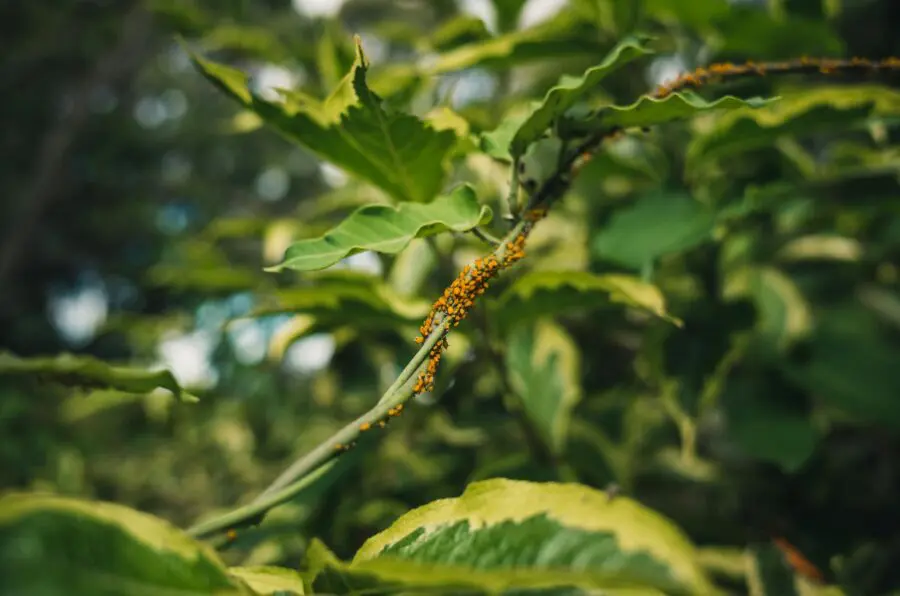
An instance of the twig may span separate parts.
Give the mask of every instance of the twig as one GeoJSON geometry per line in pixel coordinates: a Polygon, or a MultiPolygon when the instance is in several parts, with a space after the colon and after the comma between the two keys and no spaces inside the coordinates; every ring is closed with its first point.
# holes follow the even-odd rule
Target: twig
{"type": "Polygon", "coordinates": [[[799,59],[780,62],[771,62],[761,63],[747,62],[743,64],[717,63],[681,75],[675,79],[659,86],[650,96],[657,98],[663,98],[675,92],[681,91],[689,87],[698,88],[714,83],[719,83],[727,80],[755,76],[794,74],[821,74],[828,75],[851,74],[868,74],[883,71],[900,71],[900,58],[891,57],[880,60],[872,60],[861,58],[842,59],[814,58],[804,57],[799,59]]]}

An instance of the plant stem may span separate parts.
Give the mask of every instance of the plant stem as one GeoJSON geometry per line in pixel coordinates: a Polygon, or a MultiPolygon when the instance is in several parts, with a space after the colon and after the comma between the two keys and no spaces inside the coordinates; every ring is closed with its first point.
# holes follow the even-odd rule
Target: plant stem
{"type": "Polygon", "coordinates": [[[471,230],[474,235],[486,243],[495,247],[500,246],[501,240],[497,238],[485,230],[484,230],[479,227],[476,227],[471,230]]]}
{"type": "Polygon", "coordinates": [[[329,439],[292,464],[255,499],[254,503],[262,502],[268,496],[290,485],[325,462],[339,454],[339,446],[350,445],[358,436],[364,424],[374,425],[388,416],[388,411],[405,402],[412,396],[412,391],[408,387],[404,392],[404,386],[408,384],[418,369],[428,357],[430,351],[447,332],[446,326],[441,325],[431,335],[409,362],[392,385],[386,391],[375,407],[344,427],[329,439]]]}
{"type": "MultiPolygon", "coordinates": [[[[294,462],[251,503],[218,517],[191,527],[187,532],[194,537],[205,537],[250,523],[256,523],[269,510],[295,497],[328,470],[338,456],[356,440],[365,429],[374,428],[381,421],[389,417],[391,412],[411,398],[414,394],[411,382],[422,365],[427,361],[432,349],[450,332],[450,323],[442,313],[438,313],[434,321],[435,327],[395,381],[372,409],[344,427],[327,440],[294,462]]],[[[508,246],[525,228],[530,223],[523,220],[517,223],[493,252],[500,262],[506,254],[508,246]]]]}
{"type": "Polygon", "coordinates": [[[520,216],[519,209],[519,166],[520,162],[517,158],[511,165],[510,186],[507,196],[507,204],[510,217],[515,221],[520,216]]]}
{"type": "Polygon", "coordinates": [[[199,523],[188,529],[186,533],[195,538],[202,538],[237,527],[252,519],[260,516],[270,509],[295,497],[329,471],[335,464],[337,460],[332,460],[320,466],[301,480],[282,490],[273,493],[264,498],[258,498],[248,505],[235,509],[228,513],[205,522],[199,523]]]}

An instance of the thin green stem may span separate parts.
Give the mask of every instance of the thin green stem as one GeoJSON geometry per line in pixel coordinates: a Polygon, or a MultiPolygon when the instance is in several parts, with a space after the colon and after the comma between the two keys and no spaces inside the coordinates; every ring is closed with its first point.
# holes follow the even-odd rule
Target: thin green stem
{"type": "MultiPolygon", "coordinates": [[[[442,313],[438,313],[434,321],[434,328],[392,385],[387,389],[375,407],[344,427],[327,440],[294,462],[250,504],[203,523],[194,526],[187,531],[194,537],[206,537],[244,525],[257,523],[267,511],[295,497],[330,468],[336,457],[358,439],[361,433],[367,432],[412,397],[414,393],[412,382],[420,368],[426,363],[432,350],[450,332],[450,323],[442,313]]],[[[520,221],[506,236],[492,252],[501,263],[507,252],[507,246],[525,229],[528,222],[520,221]]]]}
{"type": "Polygon", "coordinates": [[[681,457],[683,462],[688,463],[694,462],[697,456],[696,447],[696,426],[692,418],[684,409],[680,403],[676,394],[677,388],[676,383],[665,383],[661,391],[661,398],[664,408],[678,429],[681,443],[681,457]]]}
{"type": "Polygon", "coordinates": [[[510,187],[508,191],[506,200],[510,216],[514,221],[520,216],[519,197],[519,168],[520,162],[517,158],[511,165],[510,183],[509,181],[510,187]]]}
{"type": "Polygon", "coordinates": [[[474,235],[486,243],[491,245],[495,247],[499,246],[501,240],[497,238],[487,231],[480,228],[481,227],[476,227],[471,230],[474,235]]]}
{"type": "Polygon", "coordinates": [[[195,538],[204,538],[243,525],[248,521],[261,516],[268,510],[297,496],[323,476],[336,464],[336,459],[322,465],[299,481],[284,489],[273,493],[264,498],[259,498],[249,504],[231,511],[208,521],[199,523],[188,529],[186,533],[195,538]]]}
{"type": "Polygon", "coordinates": [[[388,411],[408,400],[412,394],[411,389],[405,387],[414,376],[418,369],[427,359],[431,349],[443,338],[447,331],[446,326],[441,325],[423,344],[406,366],[395,381],[386,391],[375,407],[344,427],[329,439],[293,463],[255,499],[254,503],[262,502],[267,497],[281,490],[302,478],[323,463],[339,454],[341,446],[347,446],[357,438],[364,424],[373,425],[388,416],[388,411]]]}

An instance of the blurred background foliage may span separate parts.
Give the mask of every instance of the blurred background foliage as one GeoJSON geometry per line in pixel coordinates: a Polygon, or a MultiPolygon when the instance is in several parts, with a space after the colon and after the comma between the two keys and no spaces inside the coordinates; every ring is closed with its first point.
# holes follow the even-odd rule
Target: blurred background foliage
{"type": "MultiPolygon", "coordinates": [[[[608,78],[602,93],[623,104],[680,72],[715,61],[776,60],[804,55],[881,58],[900,55],[900,4],[891,0],[640,0],[400,0],[163,0],[70,2],[7,3],[0,9],[3,47],[0,236],[0,348],[24,357],[72,352],[139,366],[166,366],[202,401],[182,406],[167,394],[77,390],[27,377],[0,377],[0,488],[44,489],[127,504],[184,525],[251,499],[291,461],[371,406],[411,356],[420,318],[462,265],[486,251],[478,239],[457,234],[415,241],[395,258],[362,253],[321,274],[265,274],[292,240],[319,235],[361,204],[393,200],[267,129],[199,76],[175,36],[210,57],[250,72],[256,92],[274,98],[280,86],[323,99],[348,70],[353,58],[352,34],[359,33],[371,62],[370,85],[386,99],[459,134],[453,181],[468,180],[497,215],[503,212],[506,168],[474,150],[473,137],[541,95],[564,74],[578,75],[632,30],[654,33],[659,54],[608,78]]],[[[350,452],[314,492],[272,512],[263,527],[242,536],[226,553],[233,562],[294,565],[311,537],[320,537],[343,558],[409,508],[458,493],[472,480],[498,476],[534,480],[575,480],[599,488],[611,484],[671,517],[710,553],[785,537],[850,594],[883,594],[900,582],[900,277],[900,94],[897,75],[866,81],[752,79],[703,94],[786,95],[771,109],[708,116],[624,137],[590,163],[565,201],[535,230],[527,259],[501,281],[454,335],[434,392],[416,400],[377,442],[350,452]],[[657,284],[682,328],[572,287],[532,298],[579,307],[529,323],[528,312],[554,312],[552,306],[499,314],[503,289],[524,272],[623,273],[657,284]]]]}

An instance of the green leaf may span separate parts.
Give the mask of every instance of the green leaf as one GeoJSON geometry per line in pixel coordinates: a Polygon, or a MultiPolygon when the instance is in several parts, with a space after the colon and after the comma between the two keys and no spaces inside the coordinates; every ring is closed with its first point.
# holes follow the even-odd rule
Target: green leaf
{"type": "Polygon", "coordinates": [[[499,69],[534,61],[555,59],[574,56],[592,56],[602,53],[608,48],[596,41],[596,30],[570,11],[563,10],[556,16],[530,28],[508,32],[487,40],[463,45],[439,55],[425,71],[431,76],[479,67],[499,69]]]}
{"type": "Polygon", "coordinates": [[[355,326],[382,327],[419,321],[427,315],[431,305],[427,300],[401,297],[377,277],[348,271],[327,271],[310,278],[311,285],[280,290],[270,295],[260,297],[260,306],[249,313],[251,317],[290,313],[314,316],[320,325],[337,324],[355,326]]]}
{"type": "Polygon", "coordinates": [[[752,56],[757,60],[777,60],[789,56],[826,56],[837,57],[845,54],[844,42],[831,24],[822,20],[786,15],[782,18],[776,18],[766,10],[760,10],[756,7],[733,5],[712,23],[721,42],[716,49],[719,55],[736,56],[752,56]]]}
{"type": "Polygon", "coordinates": [[[480,135],[480,147],[482,151],[495,159],[505,162],[511,162],[510,147],[512,141],[517,132],[529,117],[533,110],[537,109],[538,102],[532,102],[530,109],[523,112],[515,112],[507,115],[496,128],[480,135]]]}
{"type": "Polygon", "coordinates": [[[322,23],[322,34],[315,46],[315,53],[317,72],[326,87],[338,87],[348,69],[353,69],[354,53],[352,47],[348,48],[345,44],[346,38],[342,30],[340,22],[335,19],[330,19],[322,23]]]}
{"type": "Polygon", "coordinates": [[[436,235],[447,231],[464,232],[490,221],[492,213],[489,207],[480,205],[471,186],[461,185],[447,195],[442,196],[427,204],[403,203],[397,206],[377,205],[368,205],[358,209],[336,227],[319,238],[299,241],[288,248],[281,263],[265,270],[275,272],[287,269],[306,271],[322,269],[331,265],[350,255],[369,250],[385,254],[396,254],[405,248],[412,239],[436,235]]]}
{"type": "Polygon", "coordinates": [[[596,236],[592,246],[595,256],[638,270],[662,256],[688,250],[709,240],[712,234],[715,218],[714,213],[686,195],[664,194],[646,195],[635,203],[615,213],[607,225],[596,236]]]}
{"type": "Polygon", "coordinates": [[[701,167],[702,159],[713,158],[719,159],[746,151],[771,145],[781,137],[789,135],[801,136],[826,134],[860,124],[870,116],[900,116],[900,91],[877,85],[856,85],[851,87],[817,87],[785,93],[778,102],[758,109],[744,108],[731,111],[718,117],[712,128],[696,135],[688,146],[687,155],[689,167],[701,167]]]}
{"type": "Polygon", "coordinates": [[[781,353],[809,334],[812,326],[812,315],[809,304],[791,278],[776,269],[768,267],[746,267],[733,272],[726,278],[723,290],[723,296],[730,299],[743,296],[749,297],[757,308],[757,333],[767,349],[781,353]]]}
{"type": "Polygon", "coordinates": [[[445,106],[440,106],[433,109],[424,116],[424,120],[436,130],[440,131],[447,130],[453,131],[457,139],[456,147],[452,154],[454,156],[464,155],[476,149],[476,144],[477,140],[471,133],[471,125],[464,117],[445,106]]]}
{"type": "Polygon", "coordinates": [[[269,101],[254,95],[249,91],[247,76],[239,71],[192,54],[193,63],[200,72],[228,95],[256,113],[286,137],[303,145],[322,158],[379,187],[397,200],[423,202],[431,200],[441,190],[447,169],[447,157],[458,140],[451,130],[437,131],[426,123],[408,114],[389,112],[382,104],[381,99],[367,85],[366,76],[368,65],[361,47],[357,42],[356,60],[350,73],[323,103],[297,92],[284,92],[284,103],[269,101]]]}
{"type": "Polygon", "coordinates": [[[200,43],[207,52],[233,51],[259,59],[278,63],[291,59],[291,53],[289,48],[283,44],[271,30],[263,27],[229,23],[215,26],[204,35],[200,43]]]}
{"type": "Polygon", "coordinates": [[[515,28],[522,10],[526,3],[526,0],[492,0],[497,16],[497,26],[500,31],[508,31],[515,28]]]}
{"type": "Polygon", "coordinates": [[[228,294],[256,289],[265,281],[265,277],[256,269],[241,268],[230,262],[226,253],[213,243],[212,238],[206,239],[195,237],[171,245],[164,260],[153,265],[145,274],[148,284],[184,291],[197,291],[220,294],[228,294]]]}
{"type": "Polygon", "coordinates": [[[801,361],[785,363],[783,368],[792,379],[821,401],[860,421],[872,423],[895,430],[900,430],[900,378],[897,374],[897,364],[900,360],[900,351],[883,336],[883,327],[875,317],[861,310],[847,308],[824,312],[817,316],[817,325],[810,339],[807,353],[801,361]]]}
{"type": "Polygon", "coordinates": [[[165,521],[123,506],[102,502],[90,502],[52,495],[15,493],[0,498],[0,574],[6,594],[90,594],[95,596],[182,594],[245,594],[231,578],[213,550],[195,541],[165,521]]]}
{"type": "Polygon", "coordinates": [[[717,110],[756,109],[770,105],[779,98],[755,98],[743,99],[733,96],[725,96],[710,102],[690,90],[671,94],[661,99],[645,96],[626,106],[606,106],[587,118],[564,117],[560,124],[560,134],[564,136],[581,136],[597,131],[611,130],[618,127],[625,128],[654,126],[677,120],[688,119],[703,113],[717,110]]]}
{"type": "Polygon", "coordinates": [[[812,260],[858,262],[862,258],[864,251],[862,243],[855,239],[833,234],[812,234],[796,238],[788,242],[778,251],[777,258],[782,261],[799,261],[812,260]]]}
{"type": "Polygon", "coordinates": [[[644,45],[650,38],[643,36],[627,38],[612,49],[600,64],[590,68],[580,77],[564,76],[557,85],[548,91],[539,107],[528,116],[518,129],[510,142],[509,151],[514,160],[524,154],[529,145],[537,140],[568,110],[594,90],[604,78],[637,58],[652,53],[644,45]]]}
{"type": "Polygon", "coordinates": [[[696,29],[707,30],[713,28],[717,18],[728,14],[731,9],[729,0],[694,0],[690,2],[671,2],[667,0],[643,0],[645,12],[650,16],[678,28],[691,27],[696,29]]]}
{"type": "Polygon", "coordinates": [[[797,471],[812,455],[819,441],[819,433],[813,425],[808,411],[790,403],[781,387],[772,387],[761,379],[739,377],[728,382],[723,392],[722,403],[727,422],[728,434],[746,455],[759,460],[774,463],[788,473],[797,471]]]}
{"type": "Polygon", "coordinates": [[[506,365],[511,387],[520,400],[526,414],[551,452],[557,456],[564,451],[572,411],[582,397],[581,386],[580,355],[577,345],[562,327],[546,320],[539,320],[533,324],[517,326],[507,340],[506,365]]]}
{"type": "Polygon", "coordinates": [[[431,33],[429,41],[433,49],[438,52],[448,51],[464,44],[480,42],[490,39],[491,35],[482,19],[475,16],[464,14],[459,14],[443,23],[431,33]]]}
{"type": "Polygon", "coordinates": [[[267,566],[259,566],[257,567],[232,567],[227,570],[231,577],[241,581],[256,594],[261,595],[290,596],[306,594],[302,578],[297,572],[286,568],[267,566]]]}
{"type": "Polygon", "coordinates": [[[676,324],[681,324],[677,319],[667,314],[664,297],[657,287],[631,276],[616,274],[599,275],[586,272],[570,271],[536,271],[523,274],[500,296],[492,312],[492,320],[502,329],[509,329],[518,322],[532,320],[536,318],[591,309],[607,304],[620,304],[648,312],[676,324]]]}
{"type": "MultiPolygon", "coordinates": [[[[335,565],[334,559],[322,566],[314,585],[319,591],[340,586],[341,581],[392,583],[407,586],[453,586],[495,591],[513,588],[546,588],[567,586],[585,589],[609,589],[611,594],[626,593],[626,588],[644,590],[627,593],[716,594],[697,561],[696,550],[680,530],[661,515],[625,497],[610,498],[606,493],[577,484],[538,483],[496,479],[471,484],[460,498],[438,500],[407,513],[386,530],[366,541],[349,565],[335,565]]],[[[359,583],[350,583],[351,589],[359,589],[359,583]]]]}
{"type": "Polygon", "coordinates": [[[85,388],[109,388],[131,393],[145,393],[161,388],[169,390],[183,402],[195,402],[199,400],[183,389],[169,370],[150,370],[119,366],[115,366],[88,356],[78,356],[70,354],[63,354],[53,357],[21,358],[8,352],[0,352],[0,376],[11,375],[22,375],[33,376],[41,380],[85,388]]]}
{"type": "Polygon", "coordinates": [[[437,256],[435,250],[426,240],[416,239],[410,242],[409,246],[398,254],[388,275],[388,280],[391,288],[401,296],[408,297],[417,295],[431,272],[437,264],[437,256]]]}

